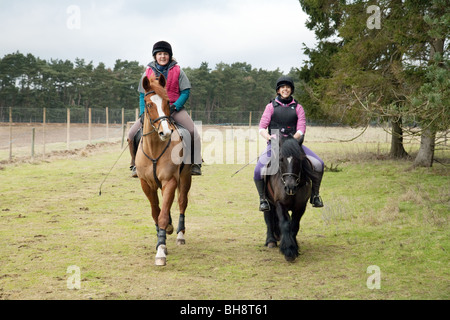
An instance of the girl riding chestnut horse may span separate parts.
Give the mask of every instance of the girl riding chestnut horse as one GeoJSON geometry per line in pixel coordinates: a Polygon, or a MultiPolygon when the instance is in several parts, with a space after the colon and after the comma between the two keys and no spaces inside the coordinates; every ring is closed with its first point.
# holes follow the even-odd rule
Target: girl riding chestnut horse
{"type": "MultiPolygon", "coordinates": [[[[167,41],[160,41],[154,44],[152,52],[154,60],[148,64],[147,68],[141,78],[138,89],[140,96],[140,118],[145,110],[145,104],[144,99],[145,91],[142,85],[144,77],[150,78],[154,75],[156,77],[163,75],[166,80],[166,88],[170,103],[170,115],[177,123],[181,125],[189,131],[191,138],[191,171],[192,175],[201,175],[201,165],[202,161],[201,154],[201,140],[194,123],[185,109],[184,106],[190,95],[191,84],[188,78],[173,57],[172,47],[167,41]]],[[[136,145],[133,141],[136,134],[142,127],[141,121],[136,121],[129,131],[128,137],[128,141],[131,157],[131,164],[132,176],[137,177],[135,165],[136,145]]]]}

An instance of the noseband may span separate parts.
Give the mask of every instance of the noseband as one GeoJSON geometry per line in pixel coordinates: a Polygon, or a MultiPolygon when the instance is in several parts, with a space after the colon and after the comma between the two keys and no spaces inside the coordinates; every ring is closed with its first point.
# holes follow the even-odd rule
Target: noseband
{"type": "Polygon", "coordinates": [[[287,177],[294,177],[296,180],[296,185],[295,183],[294,188],[297,188],[300,183],[300,176],[294,173],[282,173],[281,175],[281,179],[284,185],[286,186],[286,182],[284,178],[287,177]]]}
{"type": "MultiPolygon", "coordinates": [[[[148,109],[151,107],[151,104],[149,103],[145,105],[145,112],[147,115],[150,121],[150,123],[153,128],[153,130],[147,133],[143,133],[143,136],[145,136],[153,133],[154,132],[158,131],[160,126],[161,126],[162,121],[166,121],[170,124],[173,124],[172,118],[169,116],[163,115],[165,116],[161,116],[155,119],[151,119],[148,109]],[[156,121],[157,122],[160,121],[158,127],[155,126],[156,121]]],[[[145,96],[152,94],[155,94],[155,91],[153,90],[146,93],[145,96]]]]}

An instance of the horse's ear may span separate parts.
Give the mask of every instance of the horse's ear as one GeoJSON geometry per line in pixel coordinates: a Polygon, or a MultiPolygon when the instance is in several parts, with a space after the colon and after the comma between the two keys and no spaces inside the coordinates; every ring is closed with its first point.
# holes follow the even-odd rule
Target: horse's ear
{"type": "Polygon", "coordinates": [[[142,86],[146,92],[150,91],[151,88],[150,81],[147,76],[145,76],[142,81],[142,86]]]}
{"type": "Polygon", "coordinates": [[[161,87],[165,88],[166,84],[166,80],[163,74],[162,73],[159,77],[159,83],[161,86],[161,87]]]}

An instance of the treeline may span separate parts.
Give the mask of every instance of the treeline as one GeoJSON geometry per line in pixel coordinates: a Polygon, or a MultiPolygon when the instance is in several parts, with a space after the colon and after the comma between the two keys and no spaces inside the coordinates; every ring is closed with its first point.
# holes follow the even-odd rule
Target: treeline
{"type": "MultiPolygon", "coordinates": [[[[24,54],[17,52],[3,56],[0,60],[0,108],[13,107],[16,113],[25,108],[28,110],[33,109],[41,114],[42,108],[63,110],[68,108],[85,110],[87,116],[87,108],[134,109],[139,107],[137,90],[138,84],[145,67],[135,61],[117,60],[113,68],[108,68],[101,61],[96,67],[92,63],[78,58],[73,62],[68,60],[52,59],[48,61],[39,58],[30,53],[24,54]]],[[[205,61],[199,68],[183,68],[191,82],[192,88],[190,98],[186,106],[200,116],[201,120],[209,122],[214,114],[216,122],[237,122],[230,117],[232,113],[239,117],[237,112],[262,111],[266,105],[275,94],[274,86],[278,77],[282,74],[280,70],[270,71],[252,68],[251,64],[243,63],[236,63],[230,64],[220,63],[212,70],[205,61]]]]}
{"type": "Polygon", "coordinates": [[[135,108],[137,104],[137,82],[143,71],[143,67],[134,61],[127,61],[117,60],[113,69],[106,68],[104,63],[100,63],[95,67],[92,62],[87,63],[84,59],[78,59],[74,61],[53,59],[49,61],[43,60],[30,54],[24,54],[17,52],[4,56],[0,61],[0,107],[13,107],[15,111],[26,108],[35,110],[40,112],[44,107],[48,109],[79,108],[87,109],[92,108],[135,108]]]}
{"type": "Polygon", "coordinates": [[[421,144],[419,152],[415,159],[414,166],[431,166],[434,160],[435,144],[439,133],[449,130],[450,122],[450,65],[449,52],[450,16],[448,1],[434,0],[337,1],[333,0],[299,0],[302,9],[308,16],[307,27],[314,32],[318,41],[314,48],[305,48],[304,53],[310,58],[297,74],[303,83],[302,103],[317,105],[310,116],[325,118],[341,123],[356,126],[365,126],[375,119],[381,122],[390,122],[392,129],[391,157],[402,158],[409,156],[403,146],[404,134],[421,135],[421,144]]]}
{"type": "Polygon", "coordinates": [[[258,111],[262,112],[267,104],[276,94],[275,89],[276,81],[283,74],[278,69],[274,71],[268,71],[261,69],[252,68],[250,64],[237,62],[230,65],[223,63],[217,64],[214,70],[210,69],[207,62],[203,62],[200,67],[195,69],[189,68],[183,68],[191,82],[192,87],[190,99],[188,101],[188,108],[198,113],[203,113],[203,119],[198,119],[211,124],[211,118],[214,114],[216,123],[227,122],[237,123],[248,121],[241,118],[244,113],[247,118],[249,111],[258,111]]]}

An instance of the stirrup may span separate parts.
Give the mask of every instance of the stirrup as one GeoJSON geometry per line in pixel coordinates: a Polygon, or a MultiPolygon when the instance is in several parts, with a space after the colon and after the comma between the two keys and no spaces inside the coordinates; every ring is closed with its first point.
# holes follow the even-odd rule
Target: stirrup
{"type": "Polygon", "coordinates": [[[191,169],[191,175],[202,175],[201,168],[201,166],[197,164],[192,164],[191,169]]]}
{"type": "Polygon", "coordinates": [[[268,211],[270,210],[270,206],[269,202],[265,199],[260,199],[260,202],[259,211],[268,211]]]}
{"type": "Polygon", "coordinates": [[[136,168],[135,166],[131,166],[130,168],[131,172],[132,170],[131,177],[135,178],[138,177],[137,173],[136,168]]]}
{"type": "Polygon", "coordinates": [[[318,207],[316,208],[322,207],[324,206],[321,198],[320,195],[316,194],[311,197],[310,203],[311,203],[313,207],[318,207]]]}

